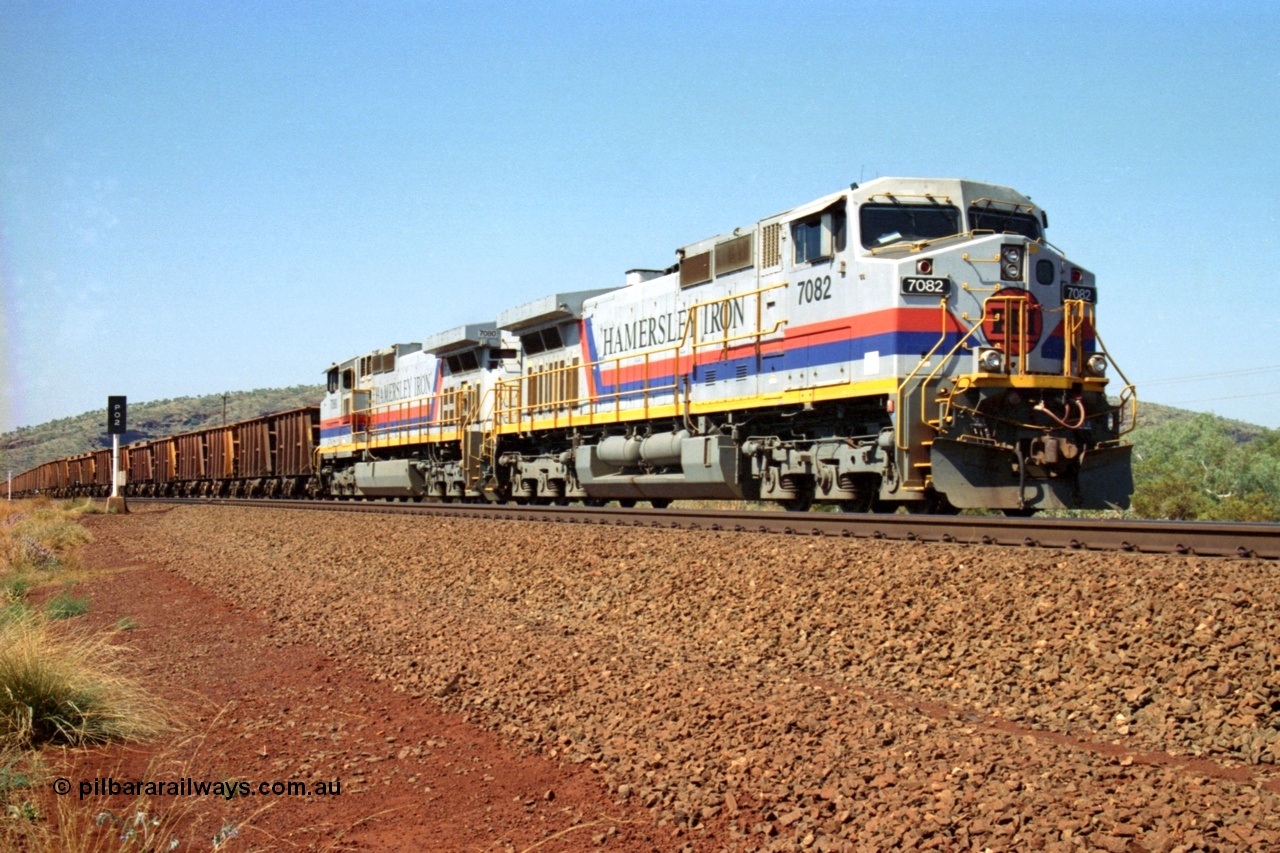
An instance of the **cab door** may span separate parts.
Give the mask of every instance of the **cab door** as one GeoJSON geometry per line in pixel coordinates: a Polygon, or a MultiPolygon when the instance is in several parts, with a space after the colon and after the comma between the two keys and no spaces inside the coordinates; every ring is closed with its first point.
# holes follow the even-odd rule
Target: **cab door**
{"type": "Polygon", "coordinates": [[[354,441],[366,438],[369,424],[370,393],[367,389],[356,389],[356,376],[354,367],[348,366],[341,370],[339,397],[341,405],[341,421],[348,426],[350,438],[354,441]]]}

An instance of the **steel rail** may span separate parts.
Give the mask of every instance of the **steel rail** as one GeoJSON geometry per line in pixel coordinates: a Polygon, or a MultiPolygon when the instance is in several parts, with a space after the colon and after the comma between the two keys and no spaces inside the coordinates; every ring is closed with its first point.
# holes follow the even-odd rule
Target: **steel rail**
{"type": "Polygon", "coordinates": [[[654,528],[748,532],[1093,551],[1110,551],[1280,560],[1280,524],[1109,519],[1012,518],[992,516],[945,516],[819,512],[798,513],[755,510],[667,509],[460,503],[424,503],[369,500],[314,500],[171,498],[132,498],[134,502],[258,507],[403,514],[518,521],[591,524],[654,528]]]}

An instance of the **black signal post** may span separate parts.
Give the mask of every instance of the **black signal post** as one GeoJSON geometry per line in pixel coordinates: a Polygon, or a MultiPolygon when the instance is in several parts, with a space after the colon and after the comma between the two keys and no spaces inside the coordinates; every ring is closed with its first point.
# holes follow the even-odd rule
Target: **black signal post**
{"type": "Polygon", "coordinates": [[[108,502],[108,511],[127,512],[125,500],[119,493],[121,467],[119,463],[119,437],[127,431],[127,396],[108,396],[107,431],[112,437],[112,459],[111,492],[108,502]]]}

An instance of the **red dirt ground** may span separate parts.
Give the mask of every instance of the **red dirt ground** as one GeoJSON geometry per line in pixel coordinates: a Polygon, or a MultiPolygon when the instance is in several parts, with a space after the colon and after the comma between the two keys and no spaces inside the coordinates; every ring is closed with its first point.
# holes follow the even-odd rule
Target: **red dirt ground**
{"type": "MultiPolygon", "coordinates": [[[[74,785],[97,778],[230,782],[341,782],[337,796],[158,797],[140,804],[128,796],[86,798],[83,814],[176,816],[183,850],[207,850],[222,827],[240,828],[224,849],[749,851],[1044,850],[1050,853],[1280,849],[1280,590],[1273,563],[667,530],[191,506],[87,519],[96,541],[84,550],[92,612],[69,623],[119,631],[143,683],[171,704],[180,727],[155,745],[68,753],[55,771],[74,785]]],[[[151,832],[163,849],[169,828],[151,832]]]]}
{"type": "MultiPolygon", "coordinates": [[[[182,813],[180,834],[193,837],[182,849],[207,849],[213,835],[226,823],[245,824],[227,849],[426,850],[567,851],[599,846],[626,853],[684,846],[670,829],[657,830],[649,813],[617,803],[592,771],[507,749],[492,734],[353,671],[336,666],[322,649],[288,643],[257,617],[227,603],[158,565],[132,565],[106,536],[83,551],[86,566],[107,572],[77,588],[91,599],[91,613],[79,620],[99,629],[113,629],[124,618],[138,626],[120,635],[146,686],[166,699],[182,728],[158,743],[70,752],[54,774],[71,780],[74,798],[81,782],[97,779],[167,781],[273,781],[341,782],[337,796],[290,797],[255,794],[226,801],[217,795],[153,798],[150,810],[182,813]]],[[[121,818],[132,812],[135,796],[87,796],[93,815],[108,811],[121,818]]]]}

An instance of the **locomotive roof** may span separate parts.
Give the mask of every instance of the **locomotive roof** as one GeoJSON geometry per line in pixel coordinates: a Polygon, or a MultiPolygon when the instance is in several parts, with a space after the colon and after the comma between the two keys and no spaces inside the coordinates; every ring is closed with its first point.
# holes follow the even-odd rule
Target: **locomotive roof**
{"type": "Polygon", "coordinates": [[[883,177],[861,184],[853,184],[848,188],[762,218],[748,225],[682,246],[676,253],[688,256],[708,250],[714,245],[751,231],[759,224],[798,219],[823,211],[847,198],[857,204],[868,202],[919,202],[928,199],[965,208],[980,200],[1005,203],[1030,210],[1036,209],[1030,198],[1009,187],[964,179],[950,178],[883,177]]]}
{"type": "Polygon", "coordinates": [[[434,334],[424,339],[422,346],[426,351],[438,354],[451,351],[491,345],[498,346],[501,340],[497,325],[493,322],[468,324],[434,334]]]}
{"type": "Polygon", "coordinates": [[[419,342],[408,342],[406,343],[397,343],[354,356],[339,362],[335,362],[322,372],[326,373],[333,369],[353,365],[361,358],[372,355],[382,355],[390,353],[394,353],[397,358],[420,351],[424,346],[419,342]]]}
{"type": "Polygon", "coordinates": [[[500,312],[497,317],[497,328],[516,332],[549,323],[575,319],[582,317],[583,302],[588,299],[605,293],[614,288],[601,289],[552,294],[500,312]]]}
{"type": "Polygon", "coordinates": [[[1030,198],[1010,187],[983,182],[952,178],[910,178],[884,177],[859,185],[852,185],[848,194],[855,202],[903,200],[931,198],[964,207],[984,199],[1031,208],[1035,207],[1030,198]]]}

